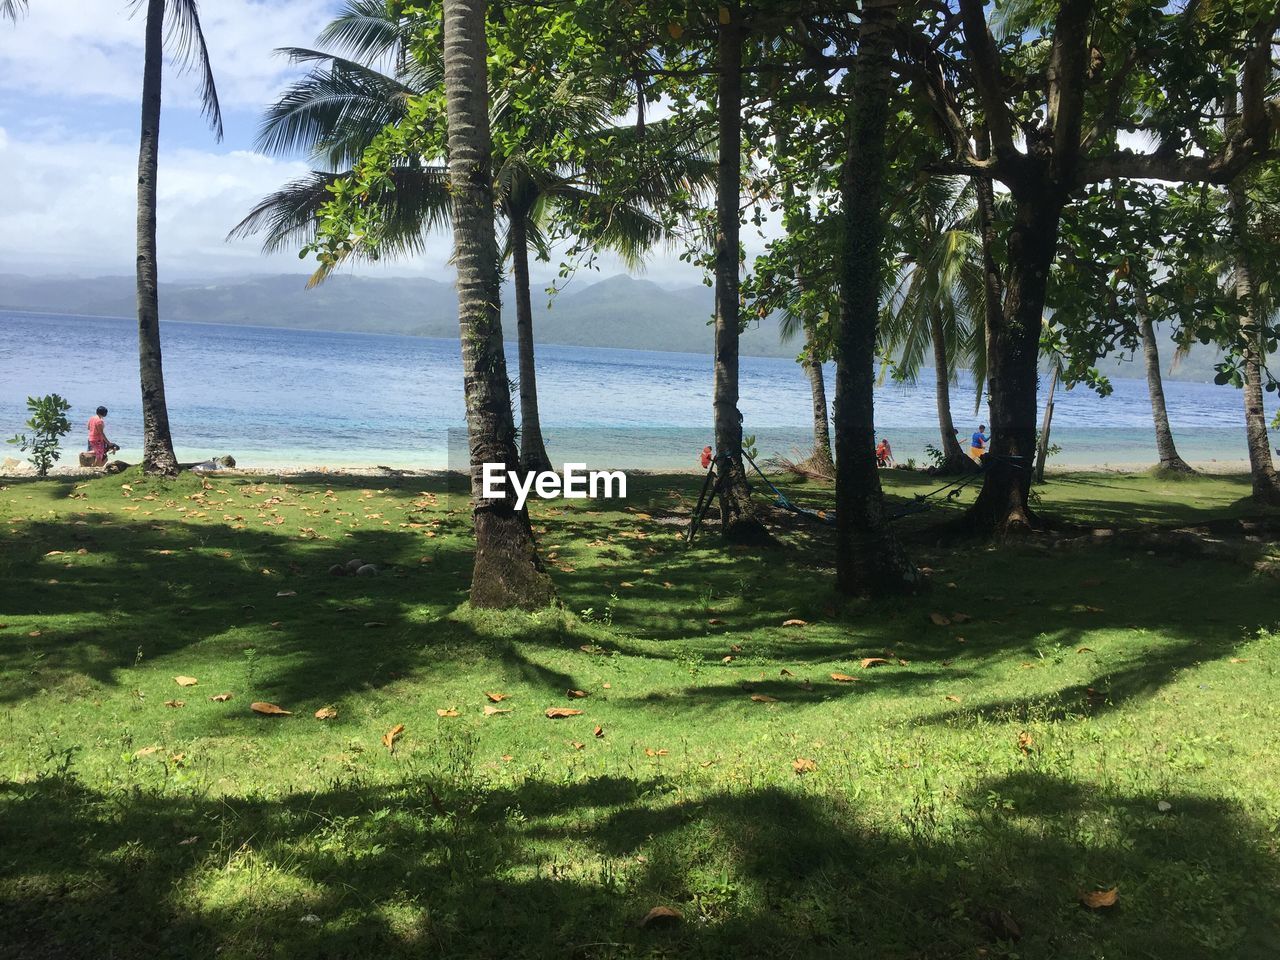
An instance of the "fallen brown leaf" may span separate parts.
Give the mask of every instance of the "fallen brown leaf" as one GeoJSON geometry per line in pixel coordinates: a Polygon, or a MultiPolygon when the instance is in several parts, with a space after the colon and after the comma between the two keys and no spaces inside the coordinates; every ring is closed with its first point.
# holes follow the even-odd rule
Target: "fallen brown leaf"
{"type": "Polygon", "coordinates": [[[455,708],[451,707],[446,709],[437,709],[436,712],[439,717],[446,718],[452,718],[460,716],[460,712],[455,708]]]}
{"type": "Polygon", "coordinates": [[[483,709],[484,716],[492,716],[506,714],[513,712],[511,708],[500,708],[490,705],[486,705],[483,709]]]}
{"type": "Polygon", "coordinates": [[[862,669],[869,669],[877,666],[890,664],[887,659],[878,657],[870,657],[861,659],[860,664],[862,669]]]}
{"type": "Polygon", "coordinates": [[[293,590],[281,590],[275,595],[279,598],[293,597],[297,595],[297,591],[293,590]]]}
{"type": "Polygon", "coordinates": [[[252,702],[250,709],[254,712],[265,715],[271,715],[278,716],[291,715],[290,711],[286,710],[275,704],[268,702],[252,702]]]}
{"type": "Polygon", "coordinates": [[[1087,646],[1082,646],[1076,649],[1077,654],[1089,652],[1094,652],[1092,648],[1087,646]]]}
{"type": "Polygon", "coordinates": [[[491,702],[496,703],[502,702],[504,700],[509,698],[509,695],[503,693],[493,692],[486,692],[485,695],[491,702]]]}
{"type": "Polygon", "coordinates": [[[788,677],[793,676],[792,672],[785,668],[780,668],[780,676],[786,676],[788,677]]]}
{"type": "Polygon", "coordinates": [[[606,735],[602,726],[597,725],[594,729],[593,734],[596,738],[602,738],[606,735]]]}
{"type": "Polygon", "coordinates": [[[576,750],[580,750],[584,749],[585,745],[583,742],[575,741],[570,741],[570,745],[576,750]]]}
{"type": "Polygon", "coordinates": [[[186,687],[194,686],[198,684],[198,680],[196,678],[188,676],[178,676],[173,679],[179,686],[186,687]]]}
{"type": "Polygon", "coordinates": [[[338,713],[337,709],[331,705],[327,705],[314,712],[314,718],[321,720],[329,720],[337,717],[338,713]]]}
{"type": "Polygon", "coordinates": [[[794,618],[786,620],[782,623],[782,627],[802,627],[807,625],[807,621],[802,619],[794,618]]]}
{"type": "Polygon", "coordinates": [[[165,706],[173,708],[179,708],[185,706],[185,701],[179,700],[167,700],[164,704],[165,706]]]}
{"type": "Polygon", "coordinates": [[[727,664],[731,663],[734,659],[732,655],[727,655],[722,658],[722,663],[727,664]]]}
{"type": "Polygon", "coordinates": [[[708,620],[708,625],[712,626],[723,625],[724,621],[718,618],[712,618],[708,620]]]}
{"type": "Polygon", "coordinates": [[[679,924],[683,919],[682,914],[674,908],[663,906],[656,906],[649,910],[647,914],[636,925],[642,928],[650,927],[669,926],[679,924]]]}
{"type": "Polygon", "coordinates": [[[1233,664],[1238,664],[1245,663],[1249,662],[1249,658],[1231,657],[1229,662],[1233,664]]]}
{"type": "Polygon", "coordinates": [[[937,612],[931,612],[929,618],[935,625],[942,626],[946,626],[950,625],[951,621],[948,617],[941,613],[937,612]]]}
{"type": "Polygon", "coordinates": [[[552,719],[558,719],[581,715],[585,712],[583,710],[563,707],[550,707],[545,712],[546,717],[552,719]]]}
{"type": "Polygon", "coordinates": [[[816,771],[817,767],[816,762],[810,758],[798,757],[793,763],[793,768],[796,774],[803,774],[816,771]]]}
{"type": "Polygon", "coordinates": [[[830,676],[832,680],[844,683],[853,682],[857,682],[858,678],[844,673],[832,673],[830,676]]]}
{"type": "Polygon", "coordinates": [[[132,755],[137,758],[148,756],[160,751],[162,748],[158,746],[151,746],[147,747],[141,748],[132,755]]]}
{"type": "Polygon", "coordinates": [[[1080,902],[1089,909],[1104,909],[1114,906],[1118,900],[1118,888],[1106,890],[1082,891],[1079,895],[1080,902]]]}
{"type": "Polygon", "coordinates": [[[779,702],[778,698],[773,697],[766,694],[757,693],[750,696],[751,701],[759,703],[772,703],[779,702]]]}
{"type": "Polygon", "coordinates": [[[581,699],[590,696],[587,692],[577,689],[568,689],[566,692],[566,696],[571,699],[581,699]]]}
{"type": "Polygon", "coordinates": [[[397,724],[385,733],[381,739],[381,741],[389,750],[393,750],[395,742],[402,736],[405,730],[404,724],[397,724]]]}
{"type": "Polygon", "coordinates": [[[1029,754],[1033,746],[1033,740],[1031,735],[1027,731],[1023,731],[1018,734],[1017,743],[1018,748],[1023,752],[1029,754]]]}
{"type": "Polygon", "coordinates": [[[707,768],[715,764],[717,762],[714,760],[703,761],[700,765],[703,768],[707,768]]]}
{"type": "Polygon", "coordinates": [[[970,615],[960,612],[953,612],[950,616],[952,623],[961,624],[969,622],[973,619],[970,615]]]}
{"type": "Polygon", "coordinates": [[[946,695],[944,699],[949,702],[957,703],[961,702],[961,698],[957,696],[953,695],[946,695]]]}
{"type": "Polygon", "coordinates": [[[208,699],[213,702],[226,702],[233,698],[233,694],[230,692],[226,692],[219,694],[210,696],[208,699]]]}
{"type": "Polygon", "coordinates": [[[666,756],[670,752],[666,749],[645,748],[644,752],[647,756],[652,757],[666,756]]]}

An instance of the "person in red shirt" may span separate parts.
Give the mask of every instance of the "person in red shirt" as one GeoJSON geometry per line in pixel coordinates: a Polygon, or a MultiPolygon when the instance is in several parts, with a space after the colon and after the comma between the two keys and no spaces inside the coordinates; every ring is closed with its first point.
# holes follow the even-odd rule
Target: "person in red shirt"
{"type": "Polygon", "coordinates": [[[712,446],[705,446],[701,455],[701,465],[704,470],[709,468],[713,458],[712,446]]]}
{"type": "Polygon", "coordinates": [[[894,466],[894,462],[891,448],[886,438],[882,438],[877,447],[875,453],[878,466],[882,468],[890,467],[894,466]]]}
{"type": "Polygon", "coordinates": [[[88,446],[94,457],[94,466],[105,466],[108,453],[119,449],[117,445],[111,443],[105,435],[105,419],[109,410],[104,406],[99,406],[94,415],[88,420],[88,446]]]}

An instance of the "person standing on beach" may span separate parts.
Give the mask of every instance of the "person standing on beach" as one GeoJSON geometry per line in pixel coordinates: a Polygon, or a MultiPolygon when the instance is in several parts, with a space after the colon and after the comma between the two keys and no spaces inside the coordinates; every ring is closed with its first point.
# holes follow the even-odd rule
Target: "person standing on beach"
{"type": "Polygon", "coordinates": [[[990,438],[985,435],[985,424],[980,424],[977,431],[972,435],[971,440],[970,455],[973,460],[980,463],[986,451],[986,447],[989,442],[990,438]]]}
{"type": "Polygon", "coordinates": [[[98,406],[94,415],[88,420],[88,447],[94,458],[94,466],[104,466],[109,452],[120,449],[117,445],[111,443],[105,435],[105,419],[109,410],[104,406],[98,406]]]}

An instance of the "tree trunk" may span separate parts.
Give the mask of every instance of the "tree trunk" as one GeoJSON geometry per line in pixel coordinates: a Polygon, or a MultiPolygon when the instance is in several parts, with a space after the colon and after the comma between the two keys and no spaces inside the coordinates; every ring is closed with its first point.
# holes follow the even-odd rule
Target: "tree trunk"
{"type": "Polygon", "coordinates": [[[813,450],[809,461],[810,465],[821,472],[834,473],[834,463],[832,453],[826,390],[822,363],[814,358],[816,347],[813,328],[806,323],[805,330],[805,346],[806,356],[804,367],[809,380],[812,400],[813,426],[814,437],[813,450]]]}
{"type": "Polygon", "coordinates": [[[1054,258],[1064,193],[1042,181],[1032,187],[1024,186],[1014,193],[1015,213],[1008,240],[1008,279],[1001,311],[989,311],[988,366],[992,436],[982,490],[964,522],[976,534],[1001,536],[1040,525],[1028,502],[1036,440],[1036,406],[1039,346],[1048,275],[1054,258]]]}
{"type": "Polygon", "coordinates": [[[934,311],[929,318],[935,367],[935,396],[943,459],[937,471],[942,474],[953,474],[966,472],[974,470],[973,460],[963,452],[957,437],[950,409],[950,365],[947,357],[944,326],[938,312],[934,311]]]}
{"type": "Polygon", "coordinates": [[[1176,448],[1169,421],[1163,387],[1159,352],[1144,282],[1138,279],[1134,284],[1135,299],[1141,332],[1146,378],[1149,391],[1159,462],[1158,471],[1183,474],[1192,474],[1197,472],[1182,459],[1176,448]]]}
{"type": "Polygon", "coordinates": [[[1263,353],[1261,335],[1264,324],[1256,292],[1254,265],[1247,246],[1250,225],[1246,193],[1239,183],[1231,185],[1229,194],[1234,240],[1237,250],[1235,269],[1235,290],[1240,318],[1240,341],[1244,370],[1243,394],[1247,445],[1250,463],[1253,497],[1260,502],[1280,506],[1280,478],[1274,466],[1265,416],[1261,371],[1263,353]]]}
{"type": "Polygon", "coordinates": [[[524,470],[535,472],[552,470],[551,463],[547,453],[541,431],[537,392],[527,235],[524,211],[512,211],[510,225],[513,266],[516,300],[517,334],[519,356],[520,432],[520,458],[524,470]]]}
{"type": "Polygon", "coordinates": [[[742,417],[738,407],[739,388],[740,295],[739,290],[739,207],[741,190],[742,88],[742,27],[737,2],[729,2],[729,23],[721,24],[718,31],[718,118],[719,150],[717,184],[717,236],[715,254],[715,329],[713,411],[716,450],[723,476],[720,495],[723,535],[734,542],[759,543],[770,538],[751,504],[742,455],[742,417]]]}
{"type": "Polygon", "coordinates": [[[1060,376],[1061,366],[1055,356],[1046,405],[1037,446],[1034,477],[1036,483],[1040,483],[1044,481],[1046,463],[1049,451],[1051,429],[1054,410],[1054,399],[1060,376]]]}
{"type": "Polygon", "coordinates": [[[143,469],[146,474],[177,476],[178,468],[172,442],[164,385],[159,320],[157,252],[157,177],[162,94],[162,80],[165,0],[149,0],[146,21],[140,145],[138,162],[136,289],[138,314],[139,364],[143,426],[143,469]]]}
{"type": "Polygon", "coordinates": [[[501,329],[499,260],[495,232],[487,85],[486,0],[443,0],[445,82],[450,181],[462,359],[476,546],[471,595],[474,607],[539,607],[553,599],[552,587],[537,552],[527,513],[517,509],[508,484],[505,496],[489,500],[483,496],[482,469],[484,463],[499,463],[504,471],[519,469],[501,329]]]}
{"type": "Polygon", "coordinates": [[[884,594],[911,591],[919,585],[920,574],[904,553],[886,513],[875,456],[874,401],[873,395],[882,264],[883,200],[886,160],[885,134],[888,122],[893,38],[899,0],[865,0],[843,175],[842,221],[845,247],[840,269],[840,302],[836,351],[835,435],[837,452],[837,589],[846,594],[884,594]]]}

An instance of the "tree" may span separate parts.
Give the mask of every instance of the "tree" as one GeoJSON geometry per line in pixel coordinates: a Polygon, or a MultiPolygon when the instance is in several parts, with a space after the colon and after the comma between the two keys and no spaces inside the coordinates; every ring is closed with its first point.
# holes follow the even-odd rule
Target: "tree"
{"type": "Polygon", "coordinates": [[[459,323],[470,456],[476,550],[470,602],[477,607],[540,607],[552,599],[552,587],[536,548],[527,512],[517,508],[511,491],[496,499],[484,497],[482,470],[485,463],[501,464],[504,471],[519,470],[500,322],[500,290],[489,122],[486,22],[487,0],[443,0],[443,54],[454,248],[459,306],[459,323]]]}
{"type": "MultiPolygon", "coordinates": [[[[322,214],[340,221],[343,240],[350,235],[346,214],[335,215],[333,198],[376,195],[377,219],[364,221],[360,240],[341,252],[342,258],[414,255],[420,252],[429,231],[447,226],[449,210],[441,119],[439,50],[421,37],[435,32],[430,18],[413,7],[392,15],[382,0],[350,0],[317,41],[338,51],[284,48],[290,59],[314,65],[266,113],[259,137],[260,148],[279,154],[303,150],[324,167],[268,196],[232,231],[232,237],[264,232],[266,249],[314,244],[322,214]],[[394,76],[377,69],[383,59],[397,64],[394,76]],[[400,126],[400,137],[384,135],[400,126]]],[[[664,123],[650,124],[645,137],[609,122],[612,104],[601,82],[572,75],[537,81],[537,109],[531,107],[530,74],[494,93],[490,127],[503,136],[495,155],[495,191],[505,230],[503,253],[512,262],[519,364],[521,461],[528,471],[551,469],[541,430],[536,384],[530,256],[546,257],[552,236],[615,251],[631,266],[639,266],[646,251],[668,233],[659,210],[678,204],[680,193],[705,187],[713,171],[702,146],[664,123]]],[[[337,259],[324,263],[316,278],[324,278],[337,259]]],[[[519,28],[508,24],[504,32],[513,36],[519,28]]]]}
{"type": "Polygon", "coordinates": [[[959,367],[968,367],[974,375],[980,400],[985,379],[985,312],[981,242],[974,189],[955,177],[932,177],[916,185],[905,202],[893,212],[893,246],[897,251],[897,276],[884,308],[883,350],[894,357],[896,378],[914,380],[926,349],[931,350],[935,377],[935,393],[943,474],[973,471],[975,462],[960,447],[951,413],[950,385],[959,367]]]}
{"type": "Polygon", "coordinates": [[[1269,147],[1274,135],[1273,102],[1265,99],[1277,13],[1270,5],[1251,1],[1200,17],[1199,6],[1136,8],[1091,0],[1063,0],[1058,5],[1018,4],[997,12],[1007,17],[999,44],[994,36],[983,0],[959,0],[960,45],[949,47],[953,18],[941,16],[938,38],[922,37],[907,41],[916,85],[932,108],[953,156],[936,168],[977,178],[988,262],[992,262],[996,228],[990,215],[990,181],[999,181],[1008,189],[1014,212],[1001,240],[1005,261],[1003,277],[988,269],[988,362],[993,440],[986,479],[968,519],[971,529],[986,534],[1039,526],[1028,500],[1035,432],[1038,340],[1063,206],[1080,187],[1121,178],[1228,183],[1269,147]],[[1242,122],[1222,136],[1216,133],[1209,108],[1240,72],[1245,73],[1242,122]],[[1121,148],[1116,137],[1124,129],[1150,132],[1159,145],[1146,153],[1121,148]]]}
{"type": "Polygon", "coordinates": [[[7,19],[16,22],[27,10],[27,4],[26,0],[0,0],[0,19],[7,19]]]}
{"type": "Polygon", "coordinates": [[[874,449],[874,371],[881,289],[885,170],[887,166],[886,131],[891,110],[893,39],[900,0],[864,0],[848,128],[848,151],[845,161],[842,217],[844,246],[840,275],[840,308],[836,352],[835,436],[837,455],[837,587],[848,594],[900,592],[918,587],[920,575],[903,551],[885,513],[874,449]]]}
{"type": "Polygon", "coordinates": [[[198,0],[147,0],[138,179],[136,272],[139,338],[139,360],[143,426],[143,468],[146,473],[176,476],[178,467],[172,441],[164,386],[159,318],[156,224],[157,218],[157,190],[162,74],[165,39],[172,44],[171,52],[183,67],[193,67],[199,72],[199,94],[205,116],[219,141],[222,137],[222,118],[199,15],[198,0]]]}

